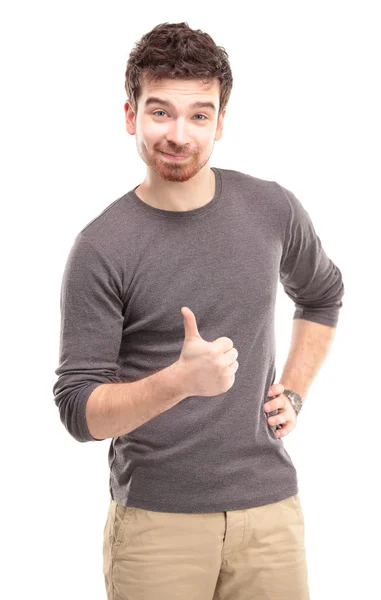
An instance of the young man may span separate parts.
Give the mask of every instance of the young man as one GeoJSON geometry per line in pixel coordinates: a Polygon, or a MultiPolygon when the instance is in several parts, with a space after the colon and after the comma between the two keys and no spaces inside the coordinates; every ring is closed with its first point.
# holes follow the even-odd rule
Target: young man
{"type": "Polygon", "coordinates": [[[127,132],[135,136],[138,152],[147,166],[145,180],[109,205],[80,231],[74,242],[64,272],[61,296],[62,318],[60,360],[54,392],[61,419],[70,434],[80,442],[109,439],[110,505],[104,532],[103,558],[107,598],[129,598],[242,600],[265,597],[298,600],[309,599],[304,538],[304,520],[299,497],[297,473],[281,439],[295,428],[302,402],[332,340],[344,291],[341,272],[325,253],[308,214],[294,194],[277,183],[236,171],[209,166],[215,141],[220,140],[233,80],[226,54],[207,34],[190,29],[186,23],[163,24],[146,34],[132,52],[127,65],[125,114],[127,132]],[[279,279],[295,305],[293,340],[290,356],[280,381],[275,383],[274,309],[279,279]]]}

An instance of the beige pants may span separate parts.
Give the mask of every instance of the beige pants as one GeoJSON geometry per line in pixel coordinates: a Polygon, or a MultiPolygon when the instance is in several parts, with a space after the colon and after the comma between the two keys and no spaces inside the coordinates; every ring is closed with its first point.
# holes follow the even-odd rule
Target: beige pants
{"type": "Polygon", "coordinates": [[[304,519],[298,494],[278,502],[247,509],[210,513],[167,513],[120,505],[110,498],[110,504],[104,532],[103,553],[103,570],[108,600],[310,600],[304,539],[304,519]]]}

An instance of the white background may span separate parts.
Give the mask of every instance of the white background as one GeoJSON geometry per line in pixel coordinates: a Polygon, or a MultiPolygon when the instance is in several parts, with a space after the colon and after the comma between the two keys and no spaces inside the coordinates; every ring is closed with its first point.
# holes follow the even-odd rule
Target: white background
{"type": "MultiPolygon", "coordinates": [[[[380,23],[376,2],[236,2],[191,3],[167,2],[69,1],[3,2],[0,18],[1,70],[1,196],[2,370],[1,419],[2,469],[1,598],[106,599],[102,569],[102,538],[109,502],[107,455],[110,441],[80,444],[71,437],[61,423],[52,392],[58,359],[60,317],[59,294],[65,261],[76,234],[112,202],[145,179],[146,166],[136,152],[135,139],[126,132],[124,120],[124,74],[128,56],[135,42],[158,23],[186,21],[193,28],[205,31],[228,52],[235,82],[225,118],[223,138],[215,145],[210,166],[235,169],[263,179],[275,180],[295,193],[309,213],[325,250],[344,275],[345,295],[332,348],[308,394],[297,428],[282,440],[297,469],[304,517],[311,600],[379,599],[380,515],[379,485],[380,389],[379,245],[380,233],[380,23]]],[[[276,316],[277,376],[281,375],[290,344],[294,305],[279,289],[276,316]]]]}

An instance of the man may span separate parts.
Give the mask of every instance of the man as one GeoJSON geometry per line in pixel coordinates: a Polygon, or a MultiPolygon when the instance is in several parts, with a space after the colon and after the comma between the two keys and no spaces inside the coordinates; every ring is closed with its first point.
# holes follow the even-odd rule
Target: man
{"type": "Polygon", "coordinates": [[[186,23],[163,24],[146,34],[130,55],[126,73],[125,119],[128,133],[135,136],[138,153],[148,167],[144,181],[108,206],[78,234],[69,255],[62,282],[60,364],[54,392],[61,419],[71,435],[80,442],[111,439],[109,451],[110,479],[110,506],[104,530],[103,558],[107,598],[135,600],[143,598],[230,600],[275,598],[302,600],[309,598],[304,540],[304,520],[298,492],[297,473],[281,439],[295,428],[301,405],[332,341],[344,292],[341,272],[325,253],[308,214],[294,194],[277,183],[232,170],[209,166],[215,140],[221,139],[232,78],[226,54],[207,34],[190,29],[186,23]],[[295,305],[293,337],[290,355],[279,383],[275,383],[274,312],[278,279],[295,305]]]}

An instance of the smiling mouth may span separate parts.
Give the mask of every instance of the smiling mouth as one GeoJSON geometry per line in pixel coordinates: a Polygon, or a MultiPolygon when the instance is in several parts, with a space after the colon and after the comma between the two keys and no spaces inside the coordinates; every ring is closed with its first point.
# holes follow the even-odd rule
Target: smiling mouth
{"type": "Polygon", "coordinates": [[[185,158],[188,156],[186,155],[180,155],[172,154],[161,151],[164,155],[166,155],[170,156],[174,158],[185,158]]]}

